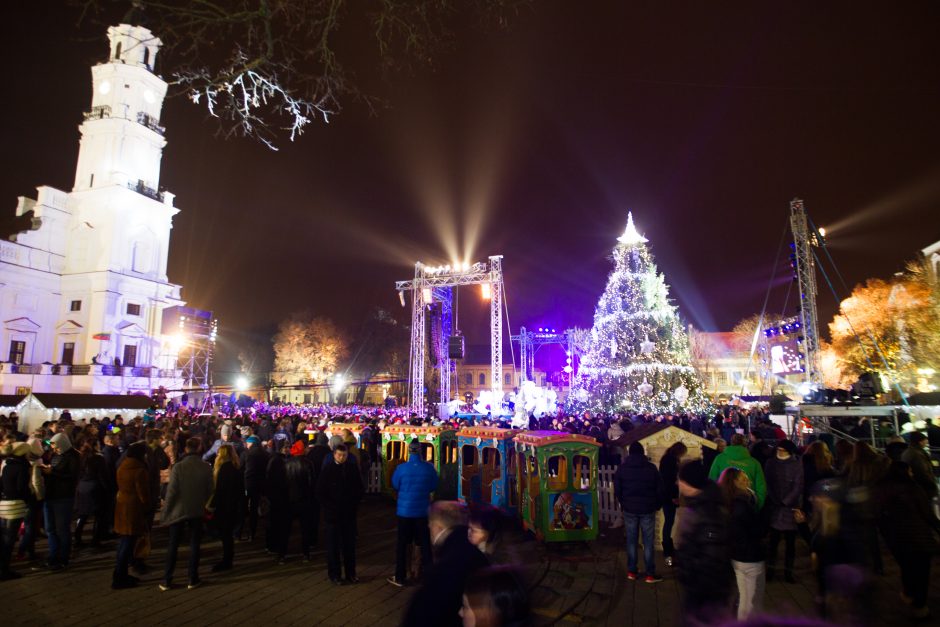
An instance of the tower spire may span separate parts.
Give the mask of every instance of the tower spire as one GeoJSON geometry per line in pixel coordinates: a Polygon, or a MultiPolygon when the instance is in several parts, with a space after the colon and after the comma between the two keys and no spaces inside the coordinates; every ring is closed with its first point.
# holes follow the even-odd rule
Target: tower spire
{"type": "Polygon", "coordinates": [[[648,242],[647,238],[638,233],[634,225],[632,216],[632,212],[628,212],[628,222],[624,232],[621,236],[617,238],[617,241],[626,246],[633,246],[648,242]]]}

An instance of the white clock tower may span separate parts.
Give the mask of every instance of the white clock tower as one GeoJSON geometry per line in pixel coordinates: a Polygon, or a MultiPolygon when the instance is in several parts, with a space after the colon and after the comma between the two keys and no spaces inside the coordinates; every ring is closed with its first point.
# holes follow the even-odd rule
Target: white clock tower
{"type": "MultiPolygon", "coordinates": [[[[90,374],[119,367],[122,381],[103,390],[97,381],[91,391],[127,391],[126,375],[146,373],[150,380],[140,385],[153,387],[153,373],[176,365],[162,343],[161,323],[164,308],[181,305],[180,286],[168,282],[167,264],[172,218],[179,211],[173,205],[174,195],[160,189],[160,168],[165,139],[159,117],[168,84],[153,72],[161,41],[144,27],[122,24],[108,28],[109,50],[107,60],[92,68],[93,99],[80,127],[81,140],[74,185],[70,193],[40,186],[36,200],[21,197],[17,213],[32,209],[41,222],[41,228],[21,234],[3,253],[0,269],[0,306],[6,327],[33,333],[11,345],[10,361],[71,365],[71,374],[80,374],[90,365],[90,374]],[[40,320],[50,313],[53,320],[40,320]]],[[[0,362],[7,361],[4,343],[14,336],[7,334],[0,342],[0,362]]]]}

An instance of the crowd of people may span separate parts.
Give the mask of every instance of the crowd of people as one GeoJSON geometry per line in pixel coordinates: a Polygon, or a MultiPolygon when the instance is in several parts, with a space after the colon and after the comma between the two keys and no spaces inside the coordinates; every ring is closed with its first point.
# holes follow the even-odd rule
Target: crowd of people
{"type": "Polygon", "coordinates": [[[708,624],[728,618],[736,604],[736,617],[743,620],[762,610],[766,582],[782,577],[786,583],[797,583],[794,568],[797,540],[804,541],[811,552],[816,577],[817,607],[820,616],[858,624],[871,623],[872,578],[885,574],[880,545],[882,540],[901,568],[902,601],[910,606],[912,619],[928,618],[927,597],[932,559],[940,550],[940,524],[930,503],[937,497],[938,486],[925,433],[913,432],[907,441],[897,438],[882,454],[863,441],[841,441],[831,448],[823,439],[810,442],[801,450],[790,439],[764,436],[759,429],[748,435],[736,432],[711,460],[686,460],[687,446],[677,441],[662,456],[658,469],[646,456],[641,442],[633,442],[615,477],[615,492],[624,513],[627,543],[628,580],[659,583],[653,552],[656,512],[663,511],[662,544],[666,565],[674,567],[682,590],[683,616],[694,624],[708,624]],[[642,578],[639,570],[638,546],[641,536],[644,554],[642,578]],[[778,559],[781,540],[784,544],[782,570],[778,559]]]}
{"type": "MultiPolygon", "coordinates": [[[[357,515],[369,468],[380,459],[380,432],[389,424],[429,422],[400,409],[276,406],[260,405],[209,414],[178,408],[125,420],[120,416],[74,422],[68,415],[25,434],[15,416],[0,417],[2,548],[0,552],[0,580],[20,577],[13,559],[52,571],[67,569],[77,548],[117,541],[112,587],[118,590],[138,586],[139,576],[158,566],[150,558],[154,524],[167,528],[169,537],[159,589],[172,590],[179,545],[188,537],[190,550],[185,587],[199,587],[201,546],[205,532],[221,539],[222,557],[211,568],[214,573],[234,568],[236,538],[254,541],[264,520],[264,546],[276,562],[285,563],[295,521],[300,533],[300,557],[308,562],[323,530],[328,578],[336,586],[359,583],[356,568],[357,515]],[[328,437],[326,431],[335,423],[363,422],[358,438],[347,430],[328,437]],[[42,560],[35,544],[42,528],[49,542],[42,560]]],[[[627,579],[654,584],[662,580],[653,555],[656,513],[663,510],[662,551],[683,590],[683,616],[705,622],[723,619],[735,610],[740,619],[761,611],[765,582],[778,577],[793,583],[796,541],[806,542],[814,556],[820,614],[831,615],[834,596],[851,596],[864,608],[868,575],[883,572],[879,543],[883,541],[900,566],[905,599],[915,617],[926,617],[930,558],[937,550],[940,527],[929,504],[938,491],[926,435],[915,430],[889,443],[883,455],[866,443],[820,438],[800,450],[762,410],[729,408],[713,416],[549,415],[529,420],[531,429],[551,429],[595,437],[601,444],[601,464],[616,464],[615,488],[627,537],[627,579]],[[690,460],[684,444],[675,443],[655,466],[628,433],[645,422],[664,422],[711,440],[702,460],[690,460]],[[644,573],[639,570],[638,540],[642,536],[644,573]],[[784,545],[782,570],[777,559],[781,539],[784,545]]],[[[399,465],[390,481],[397,492],[397,539],[392,586],[421,582],[403,624],[469,624],[525,624],[529,612],[523,584],[499,540],[501,516],[495,511],[430,500],[439,478],[414,441],[408,463],[399,465]],[[409,545],[418,549],[409,569],[409,545]]],[[[456,429],[472,424],[507,426],[501,418],[455,416],[443,423],[456,429]]]]}

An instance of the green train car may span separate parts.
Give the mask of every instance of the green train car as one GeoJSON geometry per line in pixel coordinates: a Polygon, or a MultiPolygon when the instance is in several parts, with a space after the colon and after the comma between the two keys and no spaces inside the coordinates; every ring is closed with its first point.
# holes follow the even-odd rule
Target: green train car
{"type": "Polygon", "coordinates": [[[524,527],[534,533],[539,540],[549,542],[594,540],[597,536],[599,515],[597,489],[599,443],[591,437],[557,431],[526,431],[514,436],[515,448],[519,514],[524,527]]]}
{"type": "Polygon", "coordinates": [[[436,499],[451,500],[457,497],[458,461],[457,456],[457,439],[456,430],[433,426],[389,425],[382,431],[382,483],[384,491],[395,497],[391,484],[392,476],[398,465],[407,461],[409,443],[414,439],[418,439],[421,444],[423,458],[433,465],[439,476],[438,490],[434,493],[436,499]]]}

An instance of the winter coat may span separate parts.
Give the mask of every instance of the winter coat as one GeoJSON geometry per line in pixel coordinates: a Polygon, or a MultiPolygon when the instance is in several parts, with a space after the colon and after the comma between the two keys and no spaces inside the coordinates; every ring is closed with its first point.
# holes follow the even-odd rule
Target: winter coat
{"type": "Polygon", "coordinates": [[[117,485],[118,489],[115,506],[114,532],[121,535],[138,536],[147,533],[147,512],[151,501],[149,476],[145,463],[133,458],[126,458],[118,470],[117,477],[117,485]]]}
{"type": "Polygon", "coordinates": [[[663,502],[666,498],[666,491],[659,470],[643,454],[630,454],[619,467],[614,477],[614,493],[622,508],[625,513],[641,515],[654,513],[662,507],[663,502]]]}
{"type": "Polygon", "coordinates": [[[401,464],[395,469],[391,481],[391,485],[398,493],[396,513],[399,517],[408,518],[424,518],[428,516],[428,510],[430,502],[430,494],[437,489],[438,481],[438,475],[432,464],[423,460],[419,454],[412,454],[407,463],[401,464]]]}
{"type": "Polygon", "coordinates": [[[783,531],[794,531],[798,528],[793,515],[793,509],[799,509],[802,504],[803,482],[803,467],[800,459],[792,455],[784,461],[775,456],[767,460],[765,471],[767,486],[768,524],[773,529],[783,531]]]}
{"type": "Polygon", "coordinates": [[[906,477],[902,480],[896,479],[883,481],[879,487],[879,527],[891,552],[896,556],[913,555],[935,555],[940,553],[940,543],[937,536],[940,532],[940,522],[933,513],[928,499],[915,480],[906,477]]]}
{"type": "Polygon", "coordinates": [[[766,553],[763,544],[763,524],[756,506],[756,499],[752,494],[744,495],[739,494],[735,498],[730,508],[730,531],[729,536],[731,544],[730,555],[732,560],[740,562],[760,562],[765,560],[766,553]]]}
{"type": "Polygon", "coordinates": [[[286,509],[289,504],[287,485],[286,471],[285,467],[286,463],[283,455],[277,453],[272,455],[267,468],[266,476],[265,493],[273,510],[277,510],[286,509]]]}
{"type": "Polygon", "coordinates": [[[914,480],[925,492],[929,498],[937,497],[938,489],[937,481],[933,473],[932,464],[928,453],[921,448],[910,446],[903,452],[900,460],[909,465],[913,473],[914,480]]]}
{"type": "Polygon", "coordinates": [[[245,487],[247,491],[263,491],[267,473],[267,467],[270,461],[270,454],[260,445],[256,444],[246,449],[242,462],[245,487]]]}
{"type": "Polygon", "coordinates": [[[727,598],[732,588],[733,572],[730,562],[731,556],[729,517],[722,502],[721,491],[714,482],[709,481],[699,495],[685,498],[678,521],[676,555],[677,579],[684,587],[697,589],[700,597],[716,599],[727,598]]]}
{"type": "Polygon", "coordinates": [[[75,511],[76,515],[81,516],[95,515],[101,509],[109,496],[107,490],[107,479],[104,458],[98,454],[90,456],[86,461],[78,483],[75,511]]]}
{"type": "Polygon", "coordinates": [[[215,482],[215,488],[209,507],[213,512],[213,519],[221,527],[232,527],[240,520],[244,512],[245,487],[243,474],[235,466],[232,462],[226,462],[219,469],[215,482]]]}
{"type": "Polygon", "coordinates": [[[661,458],[659,469],[662,480],[664,485],[666,501],[672,501],[679,498],[678,481],[679,459],[673,455],[666,455],[661,458]]]}
{"type": "Polygon", "coordinates": [[[468,578],[475,572],[490,565],[487,558],[468,541],[466,526],[457,526],[452,529],[436,551],[433,564],[428,568],[424,578],[424,585],[414,593],[401,623],[402,627],[458,627],[463,624],[458,613],[462,604],[462,596],[468,578]]]}
{"type": "Polygon", "coordinates": [[[26,501],[29,497],[29,487],[32,471],[30,463],[22,456],[12,456],[2,462],[2,474],[0,474],[0,495],[5,500],[21,500],[26,501]]]}
{"type": "Polygon", "coordinates": [[[46,500],[74,498],[79,477],[80,463],[80,455],[74,448],[70,449],[61,454],[53,456],[50,464],[52,468],[51,472],[45,476],[45,496],[46,500]]]}
{"type": "Polygon", "coordinates": [[[752,457],[747,448],[741,445],[728,445],[723,452],[717,455],[711,465],[708,478],[716,482],[723,471],[729,467],[737,468],[745,473],[748,477],[756,497],[758,510],[762,508],[766,499],[767,489],[764,472],[759,463],[752,457]]]}
{"type": "Polygon", "coordinates": [[[292,506],[299,507],[311,505],[314,497],[314,470],[311,463],[306,457],[298,456],[292,456],[285,460],[285,470],[288,501],[292,506]]]}
{"type": "Polygon", "coordinates": [[[202,518],[207,504],[212,495],[213,487],[212,467],[202,461],[198,454],[189,454],[184,457],[172,467],[161,521],[163,525],[168,525],[182,521],[202,518]]]}
{"type": "Polygon", "coordinates": [[[361,497],[364,491],[358,465],[349,457],[345,463],[339,465],[333,459],[323,468],[317,481],[316,492],[325,521],[329,523],[337,523],[354,519],[361,497]]]}

